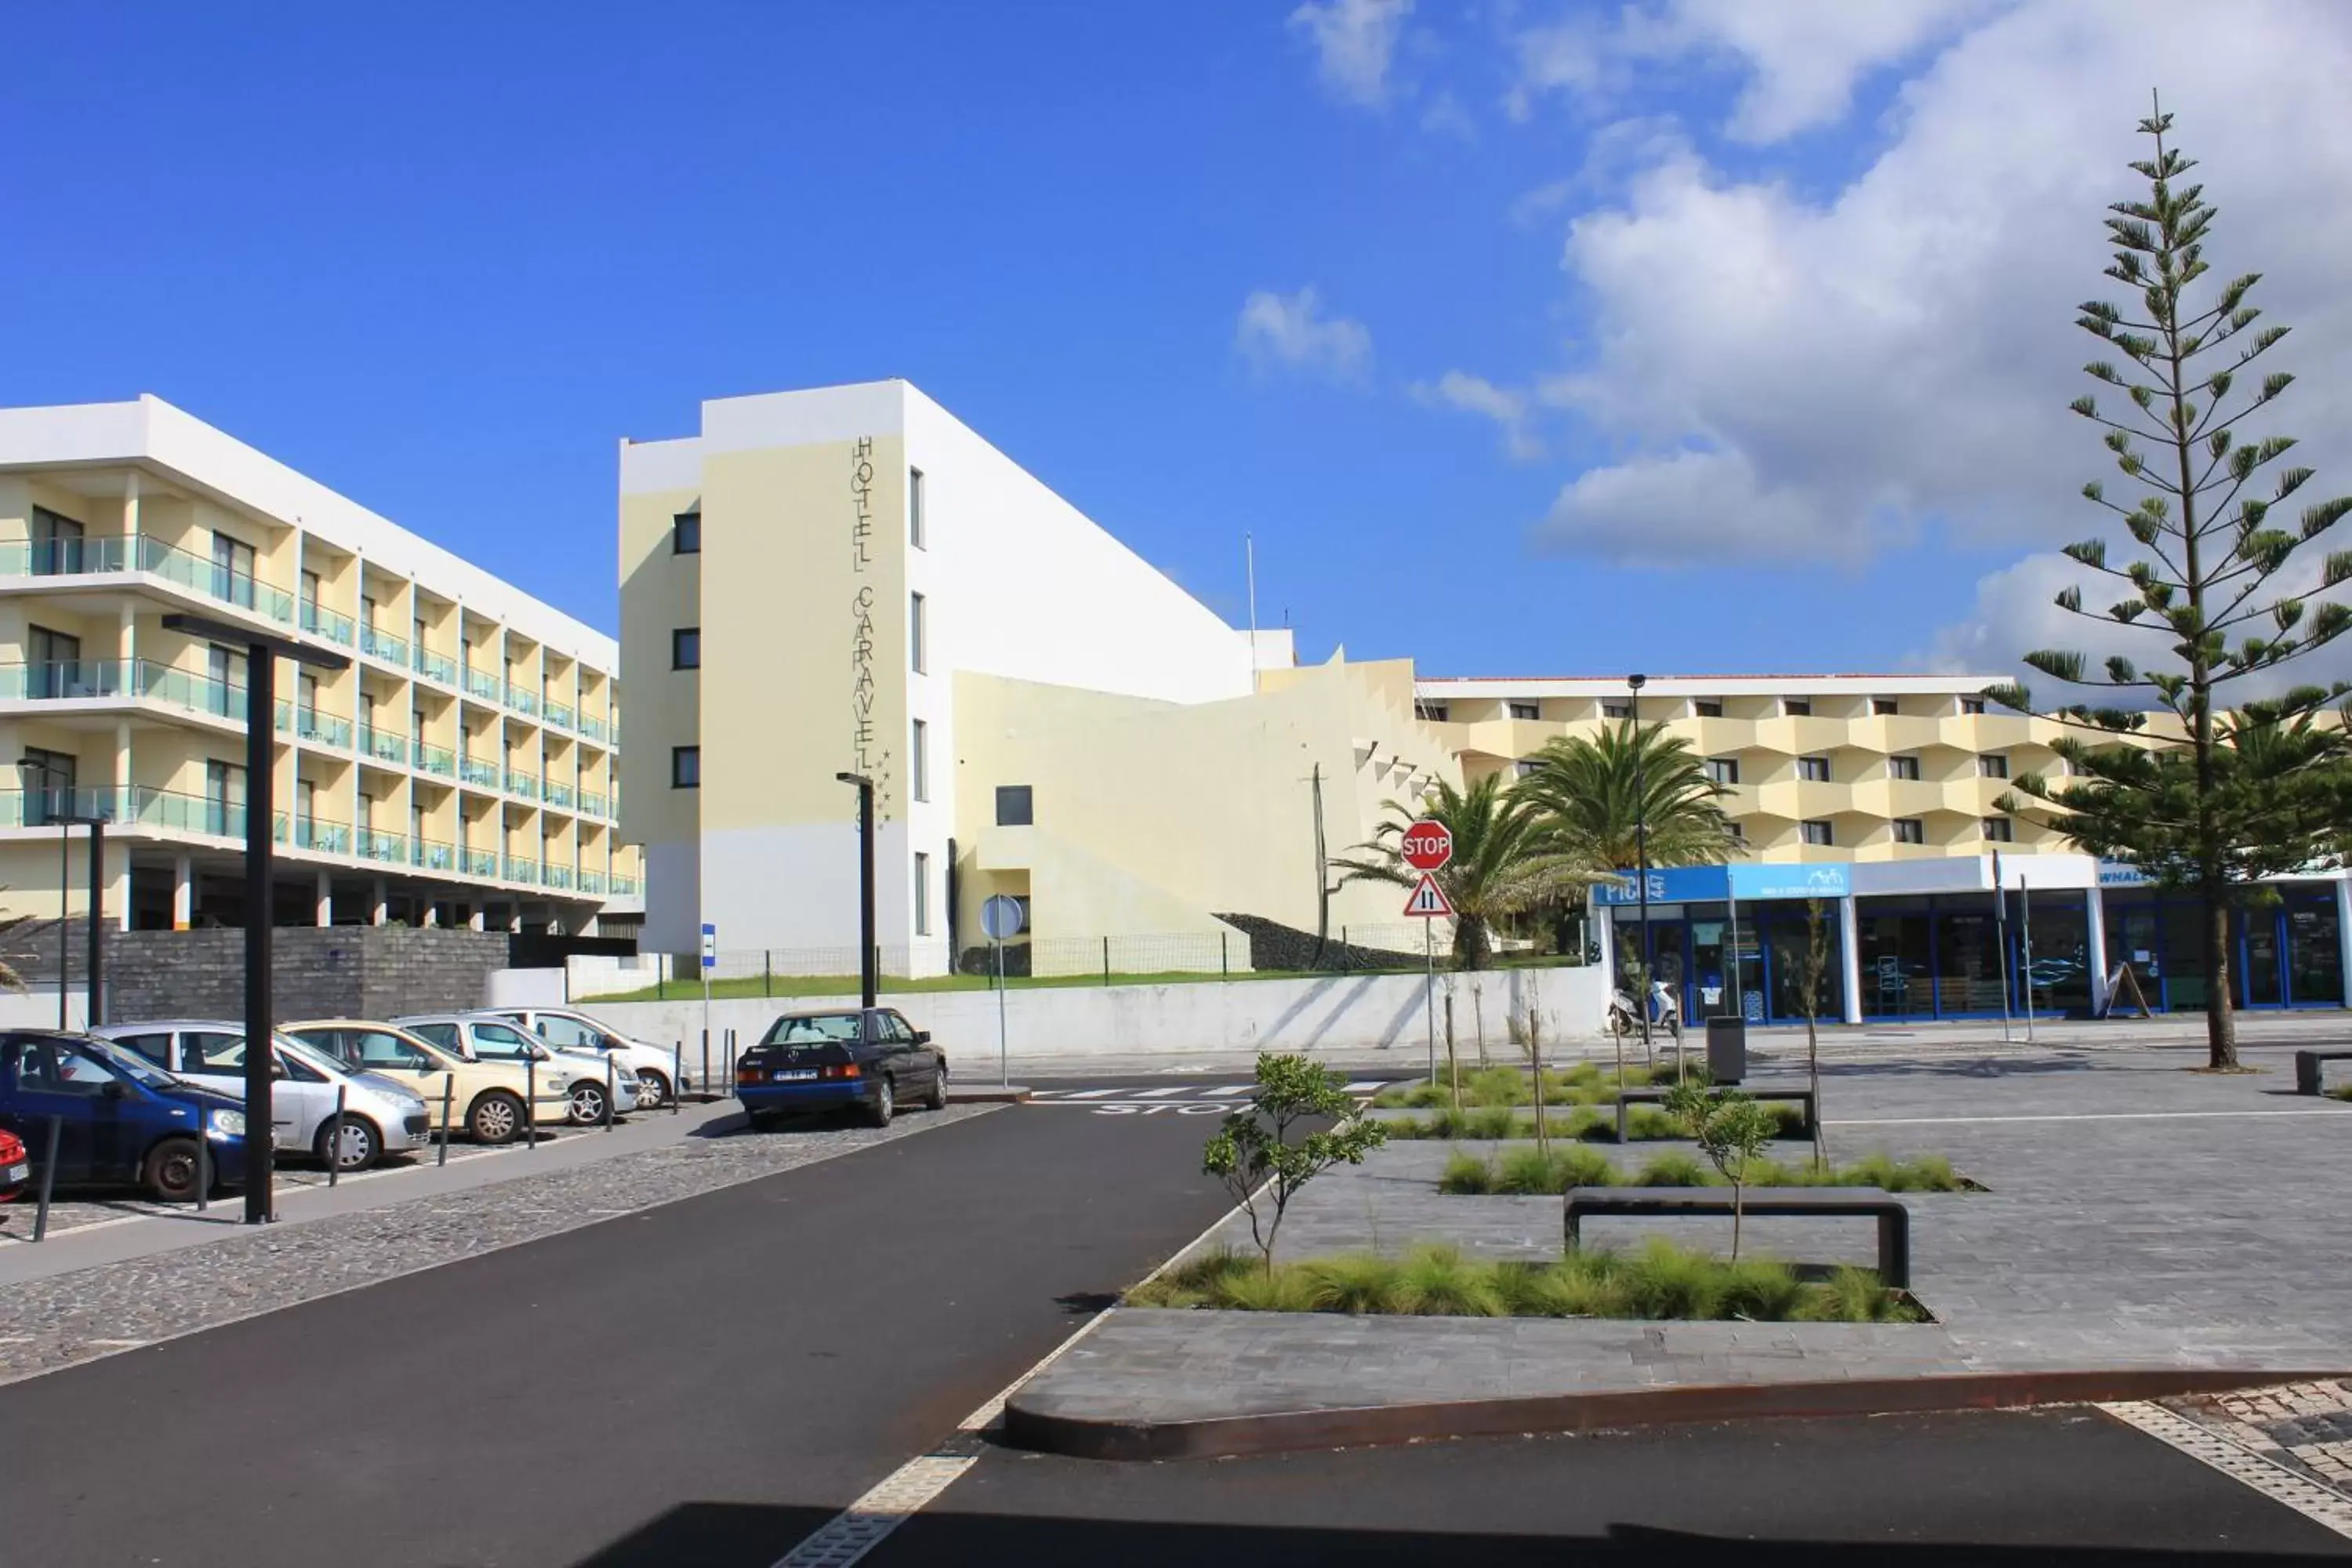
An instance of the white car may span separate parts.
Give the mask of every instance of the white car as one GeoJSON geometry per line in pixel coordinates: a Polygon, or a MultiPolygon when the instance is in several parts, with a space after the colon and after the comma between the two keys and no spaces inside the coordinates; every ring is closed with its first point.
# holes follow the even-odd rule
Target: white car
{"type": "MultiPolygon", "coordinates": [[[[430,1144],[430,1121],[425,1100],[406,1085],[371,1073],[352,1071],[330,1055],[281,1035],[276,1039],[276,1072],[271,1094],[276,1149],[310,1153],[323,1163],[329,1157],[338,1089],[342,1090],[344,1112],[339,1159],[343,1171],[365,1168],[388,1152],[406,1152],[430,1144]]],[[[187,1081],[241,1100],[244,1090],[245,1037],[242,1024],[226,1020],[168,1020],[102,1026],[93,1032],[187,1081]]]]}
{"type": "Polygon", "coordinates": [[[394,1025],[469,1059],[486,1062],[539,1062],[538,1072],[561,1078],[575,1125],[594,1125],[605,1120],[607,1083],[612,1083],[612,1114],[624,1116],[638,1108],[636,1079],[602,1055],[560,1050],[504,1016],[483,1011],[404,1016],[392,1020],[394,1025]]]}
{"type": "Polygon", "coordinates": [[[677,1058],[673,1049],[627,1037],[583,1013],[569,1008],[522,1007],[493,1009],[494,1016],[515,1022],[530,1030],[559,1050],[611,1056],[623,1074],[634,1076],[638,1084],[638,1105],[645,1110],[657,1109],[668,1103],[676,1091],[677,1058]]]}

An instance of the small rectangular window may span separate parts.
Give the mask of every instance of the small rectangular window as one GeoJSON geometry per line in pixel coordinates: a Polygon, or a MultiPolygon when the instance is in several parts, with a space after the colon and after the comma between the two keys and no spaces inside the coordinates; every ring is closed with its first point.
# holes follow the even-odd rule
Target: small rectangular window
{"type": "Polygon", "coordinates": [[[1034,820],[1033,785],[999,785],[995,792],[995,819],[998,826],[1031,826],[1034,820]]]}
{"type": "Polygon", "coordinates": [[[1814,755],[1800,757],[1798,761],[1799,778],[1807,782],[1831,782],[1831,761],[1827,756],[1814,755]]]}
{"type": "Polygon", "coordinates": [[[1996,842],[2013,842],[2013,821],[2006,816],[1990,816],[1982,819],[1983,837],[1986,840],[1996,842]]]}
{"type": "Polygon", "coordinates": [[[1924,825],[1920,819],[1895,819],[1892,824],[1895,841],[1902,844],[1921,845],[1925,844],[1924,825]]]}
{"type": "Polygon", "coordinates": [[[1745,844],[1746,838],[1744,825],[1735,821],[1727,824],[1727,833],[1733,843],[1745,844]]]}
{"type": "Polygon", "coordinates": [[[1888,773],[1891,779],[1916,781],[1921,777],[1919,759],[1915,755],[1898,755],[1888,758],[1888,773]]]}
{"type": "Polygon", "coordinates": [[[677,669],[698,669],[700,666],[698,626],[673,629],[673,668],[677,669]]]}
{"type": "Polygon", "coordinates": [[[1979,775],[1983,777],[1996,779],[2005,779],[2010,776],[2009,761],[2005,754],[1984,754],[1978,757],[1979,775]]]}
{"type": "Polygon", "coordinates": [[[1788,698],[1783,700],[1782,711],[1785,716],[1811,716],[1812,705],[1809,699],[1788,698]]]}
{"type": "Polygon", "coordinates": [[[677,554],[696,553],[700,552],[700,512],[697,510],[674,515],[673,522],[673,552],[677,554]]]}
{"type": "Polygon", "coordinates": [[[1449,716],[1449,705],[1444,702],[1423,701],[1417,700],[1415,704],[1415,715],[1418,720],[1433,722],[1447,722],[1449,716]]]}
{"type": "Polygon", "coordinates": [[[922,470],[909,467],[908,472],[908,540],[913,548],[927,549],[927,529],[925,512],[925,477],[922,470]]]}
{"type": "Polygon", "coordinates": [[[1801,823],[1801,831],[1803,843],[1810,846],[1832,846],[1833,842],[1832,824],[1826,820],[1810,820],[1801,823]]]}
{"type": "Polygon", "coordinates": [[[911,720],[910,739],[910,792],[912,799],[919,802],[927,802],[929,798],[928,781],[928,724],[923,719],[911,720]]]}
{"type": "Polygon", "coordinates": [[[1514,701],[1507,704],[1508,718],[1517,721],[1535,721],[1539,719],[1539,705],[1535,702],[1523,702],[1514,701]]]}
{"type": "Polygon", "coordinates": [[[1985,700],[1979,697],[1964,697],[1959,700],[1959,711],[1965,715],[1982,715],[1987,711],[1985,700]]]}
{"type": "Polygon", "coordinates": [[[1693,705],[1695,716],[1701,719],[1724,717],[1724,705],[1720,700],[1696,700],[1693,705]]]}
{"type": "Polygon", "coordinates": [[[1871,711],[1875,716],[1887,716],[1895,715],[1898,711],[1898,705],[1896,700],[1886,698],[1872,698],[1871,702],[1871,711]]]}
{"type": "Polygon", "coordinates": [[[1533,774],[1538,770],[1538,763],[1531,760],[1520,759],[1513,763],[1516,776],[1524,778],[1533,774]]]}
{"type": "Polygon", "coordinates": [[[699,788],[699,746],[678,746],[672,749],[672,784],[674,788],[699,788]]]}
{"type": "Polygon", "coordinates": [[[925,673],[927,669],[927,604],[925,595],[915,593],[909,595],[908,637],[911,670],[916,673],[925,673]]]}
{"type": "Polygon", "coordinates": [[[1632,717],[1632,703],[1626,700],[1604,700],[1601,704],[1601,714],[1604,719],[1624,720],[1632,717]]]}
{"type": "Polygon", "coordinates": [[[1739,784],[1739,767],[1737,758],[1723,757],[1707,759],[1705,765],[1707,777],[1715,784],[1729,786],[1739,784]]]}
{"type": "Polygon", "coordinates": [[[916,936],[930,935],[929,893],[930,875],[930,857],[925,852],[917,852],[912,855],[913,869],[913,929],[916,936]]]}

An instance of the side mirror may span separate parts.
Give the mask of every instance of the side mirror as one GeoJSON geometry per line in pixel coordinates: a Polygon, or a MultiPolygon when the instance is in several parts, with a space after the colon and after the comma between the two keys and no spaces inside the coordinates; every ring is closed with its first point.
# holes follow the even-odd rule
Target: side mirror
{"type": "Polygon", "coordinates": [[[120,1079],[108,1079],[101,1090],[101,1097],[110,1101],[121,1101],[127,1100],[130,1095],[129,1086],[120,1079]]]}
{"type": "Polygon", "coordinates": [[[922,1029],[916,1029],[913,1035],[914,1042],[919,1045],[927,1045],[931,1042],[932,1037],[929,1031],[922,1029]]]}
{"type": "Polygon", "coordinates": [[[290,1075],[288,1068],[282,1061],[273,1059],[272,1066],[272,1078],[277,1080],[286,1080],[290,1075]]]}

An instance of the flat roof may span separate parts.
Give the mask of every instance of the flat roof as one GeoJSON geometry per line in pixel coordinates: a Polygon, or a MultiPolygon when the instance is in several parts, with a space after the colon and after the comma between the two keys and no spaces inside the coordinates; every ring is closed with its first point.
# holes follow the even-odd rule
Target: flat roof
{"type": "MultiPolygon", "coordinates": [[[[1970,695],[2000,682],[2002,677],[1979,674],[1910,674],[1829,673],[1822,674],[1721,674],[1648,675],[1642,689],[1644,696],[1766,696],[1843,693],[1889,695],[1970,695]]],[[[1415,693],[1423,697],[1478,696],[1623,697],[1630,692],[1625,675],[1608,676],[1450,676],[1416,678],[1415,693]]]]}

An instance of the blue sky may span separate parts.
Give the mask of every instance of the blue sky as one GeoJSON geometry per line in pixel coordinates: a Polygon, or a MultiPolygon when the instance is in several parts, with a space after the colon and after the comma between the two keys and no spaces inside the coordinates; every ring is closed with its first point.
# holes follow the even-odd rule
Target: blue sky
{"type": "MultiPolygon", "coordinates": [[[[1927,279],[1924,329],[1903,309],[1906,194],[1939,187],[1948,150],[1990,136],[2008,174],[2062,154],[2116,180],[2147,71],[2082,77],[2063,5],[1937,0],[1774,23],[1716,0],[1609,6],[1393,0],[1147,6],[1067,0],[972,4],[161,7],[93,3],[9,10],[0,52],[23,62],[0,106],[0,183],[17,236],[0,254],[0,405],[161,395],[604,628],[613,628],[614,441],[689,431],[699,398],[891,375],[908,377],[1234,621],[1243,616],[1242,535],[1256,535],[1261,622],[1293,621],[1309,655],[1414,656],[1429,674],[1878,668],[2002,649],[2002,584],[2083,524],[2063,505],[2096,454],[2059,412],[2073,395],[2069,307],[2097,285],[2096,200],[1962,183],[1991,290],[1927,279]],[[2055,74],[2105,140],[2018,117],[1997,88],[2030,68],[2055,74]],[[1948,348],[2014,321],[2032,323],[2032,349],[1943,363],[1948,348]],[[1906,414],[1905,382],[1951,377],[1959,405],[1906,414]]],[[[2234,100],[2188,37],[2174,43],[2220,119],[2234,100]]],[[[2340,37],[2322,14],[2286,5],[2280,24],[2340,37]]],[[[2278,126],[2227,121],[2216,131],[2252,144],[2278,126]]]]}

